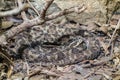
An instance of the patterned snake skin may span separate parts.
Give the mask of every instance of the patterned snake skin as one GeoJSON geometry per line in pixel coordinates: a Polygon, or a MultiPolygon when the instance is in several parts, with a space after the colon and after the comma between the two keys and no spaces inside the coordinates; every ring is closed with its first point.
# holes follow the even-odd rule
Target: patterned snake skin
{"type": "Polygon", "coordinates": [[[61,26],[59,25],[52,24],[48,23],[50,24],[46,24],[47,26],[44,25],[40,26],[35,26],[29,30],[24,32],[20,34],[13,39],[15,39],[14,43],[11,43],[10,46],[11,49],[18,54],[24,56],[29,63],[30,64],[34,63],[35,64],[44,66],[55,65],[64,65],[76,63],[84,60],[97,58],[100,54],[100,48],[99,43],[97,39],[93,38],[93,35],[88,33],[84,36],[85,35],[76,34],[77,32],[79,33],[80,28],[81,27],[76,24],[74,24],[66,23],[66,24],[61,26]],[[14,48],[11,48],[11,46],[14,46],[14,48]],[[84,37],[84,38],[82,37],[83,35],[84,37]]]}

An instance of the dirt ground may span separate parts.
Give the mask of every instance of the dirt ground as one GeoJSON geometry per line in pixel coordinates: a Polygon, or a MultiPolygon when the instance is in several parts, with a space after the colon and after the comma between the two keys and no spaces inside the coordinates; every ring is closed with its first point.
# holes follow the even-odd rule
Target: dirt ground
{"type": "MultiPolygon", "coordinates": [[[[76,20],[71,20],[67,18],[65,17],[67,16],[61,17],[60,16],[60,21],[50,21],[46,22],[40,26],[42,28],[39,28],[38,24],[32,27],[25,30],[21,31],[21,33],[17,34],[13,37],[12,38],[7,40],[8,43],[5,48],[0,46],[0,55],[1,53],[0,62],[0,79],[3,80],[120,80],[120,12],[116,12],[111,18],[108,23],[104,24],[92,20],[85,23],[76,22],[76,20]],[[85,56],[83,60],[75,62],[74,61],[72,62],[76,56],[74,58],[72,57],[67,56],[67,57],[64,61],[64,59],[63,55],[61,59],[63,60],[63,65],[61,60],[61,65],[56,65],[60,63],[58,62],[60,61],[57,62],[56,56],[54,59],[55,53],[54,55],[55,51],[52,49],[56,49],[56,53],[58,53],[59,49],[60,50],[67,53],[68,50],[68,54],[65,55],[69,55],[69,51],[70,49],[71,53],[74,46],[78,46],[79,47],[78,45],[83,43],[87,43],[82,45],[82,49],[87,46],[86,53],[80,52],[83,54],[79,57],[79,55],[78,55],[79,59],[83,56],[85,56]],[[99,46],[99,56],[95,57],[97,55],[91,55],[90,57],[86,58],[86,55],[91,51],[91,54],[98,49],[95,45],[99,46]],[[77,35],[81,37],[83,41],[75,45],[71,44],[78,40],[75,40],[77,35]],[[41,56],[44,52],[49,53],[50,57],[45,58],[47,57],[46,56],[42,59],[37,56],[41,56]],[[48,64],[47,66],[47,63],[51,62],[46,60],[50,58],[52,62],[52,66],[48,64]],[[95,40],[98,40],[99,44],[96,43],[91,45],[89,42],[95,42],[95,40]],[[67,60],[72,60],[67,65],[67,60]],[[44,62],[45,66],[40,62],[44,62]],[[89,45],[91,48],[91,50],[89,50],[89,45]],[[37,51],[39,48],[41,52],[37,51]],[[6,53],[3,51],[8,50],[6,53]],[[38,39],[37,36],[41,36],[38,39]],[[39,45],[43,45],[39,47],[37,47],[39,45]],[[36,63],[41,63],[41,65],[40,65],[36,63]],[[52,50],[54,51],[50,53],[49,51],[53,51],[52,50]],[[73,39],[74,35],[75,39],[73,39]],[[58,26],[58,28],[55,27],[58,26]],[[68,34],[69,32],[70,36],[68,34]],[[21,40],[21,42],[18,41],[21,40]],[[72,41],[71,43],[69,42],[72,41]],[[39,43],[34,43],[37,42],[39,43]],[[28,44],[30,45],[25,45],[28,44]],[[72,39],[71,38],[72,35],[72,39]]],[[[19,25],[23,23],[25,22],[23,21],[30,19],[34,19],[36,16],[35,12],[29,9],[29,10],[25,12],[28,18],[26,20],[25,16],[24,12],[18,15],[16,15],[9,17],[10,16],[0,18],[1,19],[0,24],[1,25],[0,29],[0,33],[1,35],[5,33],[6,31],[19,25]],[[21,14],[22,16],[23,19],[21,19],[21,14]]],[[[76,49],[73,52],[74,54],[78,53],[76,49]]],[[[58,58],[62,55],[62,51],[57,57],[58,58]]],[[[57,7],[58,11],[60,10],[57,7]]],[[[10,10],[8,9],[6,8],[6,10],[10,10]]]]}

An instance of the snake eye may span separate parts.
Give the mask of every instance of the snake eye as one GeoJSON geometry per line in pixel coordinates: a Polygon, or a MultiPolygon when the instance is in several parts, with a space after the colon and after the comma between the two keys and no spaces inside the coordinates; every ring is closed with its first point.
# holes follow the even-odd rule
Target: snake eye
{"type": "Polygon", "coordinates": [[[16,46],[14,45],[10,45],[10,48],[14,48],[16,46]]]}

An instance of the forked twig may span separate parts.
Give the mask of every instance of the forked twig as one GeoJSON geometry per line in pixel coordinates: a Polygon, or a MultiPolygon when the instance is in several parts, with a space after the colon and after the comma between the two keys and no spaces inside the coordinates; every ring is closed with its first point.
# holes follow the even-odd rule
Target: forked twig
{"type": "MultiPolygon", "coordinates": [[[[56,18],[62,16],[66,14],[70,14],[71,13],[76,12],[74,8],[70,8],[72,9],[66,9],[62,11],[55,14],[52,14],[45,17],[45,19],[41,18],[42,17],[37,17],[31,20],[27,20],[22,23],[16,27],[14,27],[10,29],[0,36],[0,45],[4,45],[8,43],[7,42],[6,40],[10,38],[23,31],[26,29],[36,25],[40,25],[44,23],[46,21],[48,21],[56,18]]],[[[84,5],[81,7],[79,5],[78,10],[79,8],[79,12],[83,12],[86,8],[84,5]]],[[[44,10],[43,11],[44,13],[44,10]]]]}

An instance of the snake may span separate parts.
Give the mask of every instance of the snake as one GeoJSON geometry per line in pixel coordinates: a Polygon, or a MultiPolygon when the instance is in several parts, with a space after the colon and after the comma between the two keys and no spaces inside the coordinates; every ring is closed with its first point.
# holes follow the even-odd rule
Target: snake
{"type": "Polygon", "coordinates": [[[86,60],[93,59],[97,58],[100,54],[100,47],[99,42],[95,36],[90,33],[89,33],[85,30],[81,35],[81,32],[79,32],[84,30],[81,30],[81,26],[77,24],[73,24],[67,23],[63,25],[48,23],[44,24],[46,25],[35,26],[25,31],[26,32],[21,33],[14,37],[14,39],[13,43],[8,44],[10,45],[9,48],[11,48],[15,53],[23,56],[21,57],[25,57],[25,60],[31,65],[37,65],[46,66],[57,65],[62,66],[66,65],[73,64],[86,60]],[[84,34],[86,35],[83,35],[84,34]]]}

